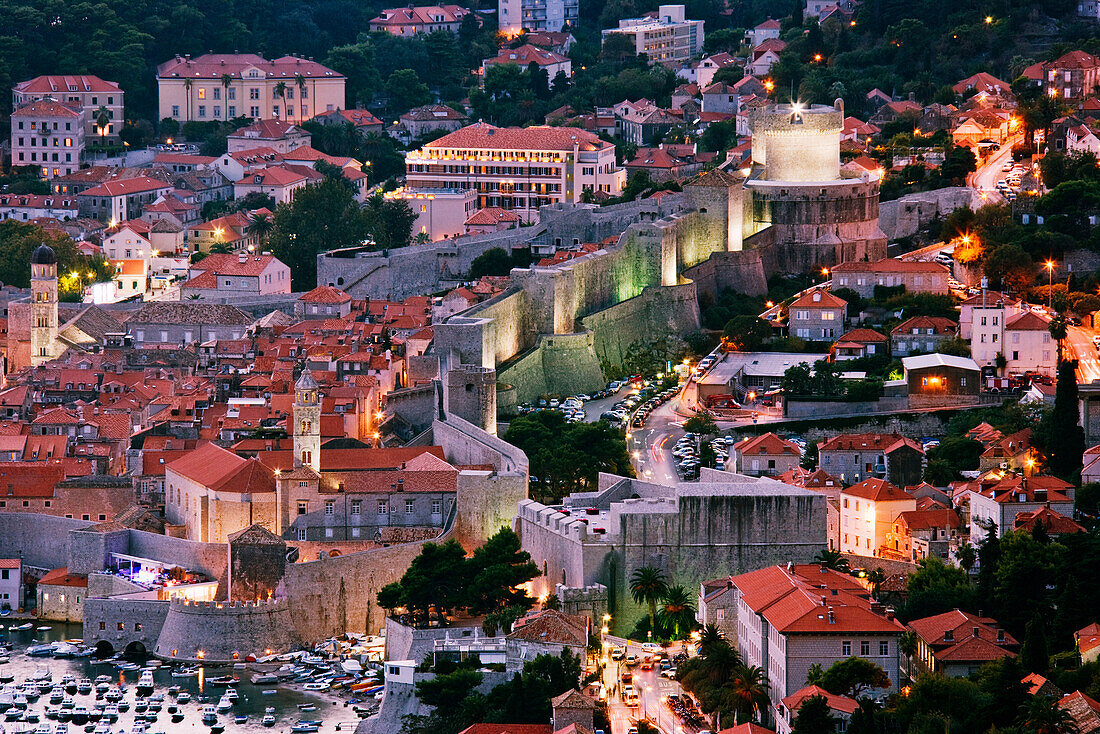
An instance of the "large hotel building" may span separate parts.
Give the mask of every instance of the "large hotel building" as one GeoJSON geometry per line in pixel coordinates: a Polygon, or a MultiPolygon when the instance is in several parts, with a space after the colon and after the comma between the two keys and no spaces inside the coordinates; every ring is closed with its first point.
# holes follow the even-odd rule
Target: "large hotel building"
{"type": "Polygon", "coordinates": [[[406,155],[406,186],[410,189],[472,189],[478,193],[478,208],[493,207],[516,211],[528,222],[535,220],[540,206],[563,202],[579,203],[585,190],[618,196],[625,184],[626,172],[616,165],[615,146],[584,130],[567,127],[500,128],[484,123],[477,123],[448,134],[406,155]]]}

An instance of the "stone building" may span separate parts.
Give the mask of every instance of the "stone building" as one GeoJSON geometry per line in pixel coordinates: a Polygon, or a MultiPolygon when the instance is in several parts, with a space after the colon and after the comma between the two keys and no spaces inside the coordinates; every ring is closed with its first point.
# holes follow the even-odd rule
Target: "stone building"
{"type": "Polygon", "coordinates": [[[255,524],[228,536],[229,556],[228,591],[227,596],[230,601],[258,601],[272,598],[285,574],[287,547],[284,541],[260,525],[255,524]]]}
{"type": "Polygon", "coordinates": [[[83,602],[88,592],[88,580],[86,575],[70,573],[68,568],[64,567],[52,570],[39,579],[37,586],[37,607],[39,619],[52,621],[81,623],[83,619],[83,602]]]}
{"type": "Polygon", "coordinates": [[[664,569],[672,583],[694,588],[717,573],[736,574],[783,561],[807,562],[825,546],[826,526],[825,496],[770,480],[703,469],[699,482],[669,486],[601,473],[598,492],[569,495],[560,507],[551,507],[529,500],[521,501],[516,522],[522,543],[543,574],[532,582],[532,595],[554,592],[556,583],[575,588],[599,583],[608,587],[608,605],[615,629],[628,628],[645,613],[645,607],[632,603],[627,586],[631,572],[644,565],[664,569]],[[598,514],[583,515],[578,508],[597,508],[598,514]]]}

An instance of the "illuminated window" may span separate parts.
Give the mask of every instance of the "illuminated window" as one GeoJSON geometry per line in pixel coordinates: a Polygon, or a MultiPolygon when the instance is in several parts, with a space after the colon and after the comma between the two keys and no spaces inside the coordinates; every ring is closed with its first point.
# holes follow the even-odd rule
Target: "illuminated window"
{"type": "Polygon", "coordinates": [[[206,89],[201,87],[198,90],[198,99],[203,100],[207,99],[206,98],[206,89]]]}

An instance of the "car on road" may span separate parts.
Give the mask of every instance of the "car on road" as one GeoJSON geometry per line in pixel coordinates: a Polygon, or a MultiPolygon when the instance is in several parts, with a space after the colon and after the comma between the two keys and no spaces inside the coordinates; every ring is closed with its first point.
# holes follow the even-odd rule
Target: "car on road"
{"type": "Polygon", "coordinates": [[[637,658],[633,653],[626,655],[625,661],[625,665],[632,667],[637,664],[637,658]]]}
{"type": "Polygon", "coordinates": [[[623,648],[619,647],[615,647],[612,651],[611,655],[611,659],[617,661],[622,660],[625,655],[623,648]]]}
{"type": "Polygon", "coordinates": [[[677,672],[677,667],[671,667],[670,668],[662,670],[660,674],[661,676],[671,680],[675,679],[677,672]]]}

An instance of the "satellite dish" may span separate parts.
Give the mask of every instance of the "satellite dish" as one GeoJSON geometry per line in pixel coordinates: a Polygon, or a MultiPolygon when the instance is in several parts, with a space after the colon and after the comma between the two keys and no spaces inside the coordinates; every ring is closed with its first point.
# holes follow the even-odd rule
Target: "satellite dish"
{"type": "Polygon", "coordinates": [[[287,550],[286,556],[286,561],[289,563],[296,563],[299,558],[299,549],[296,547],[292,547],[287,550]]]}

